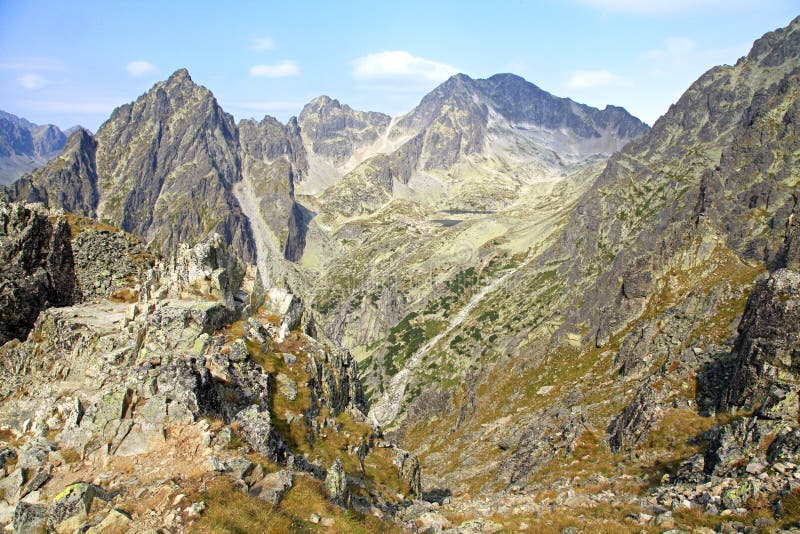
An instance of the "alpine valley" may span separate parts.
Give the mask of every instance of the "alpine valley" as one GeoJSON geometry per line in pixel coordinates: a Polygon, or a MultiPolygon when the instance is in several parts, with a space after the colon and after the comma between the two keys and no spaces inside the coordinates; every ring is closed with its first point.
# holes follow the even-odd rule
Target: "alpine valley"
{"type": "Polygon", "coordinates": [[[512,73],[477,79],[454,74],[402,117],[355,110],[325,95],[314,99],[285,124],[269,116],[237,123],[183,68],[110,116],[94,134],[80,128],[68,133],[0,114],[0,156],[29,172],[0,190],[0,522],[16,532],[662,532],[797,532],[800,522],[800,18],[761,37],[735,65],[711,68],[651,128],[620,107],[595,108],[553,95],[512,73]]]}

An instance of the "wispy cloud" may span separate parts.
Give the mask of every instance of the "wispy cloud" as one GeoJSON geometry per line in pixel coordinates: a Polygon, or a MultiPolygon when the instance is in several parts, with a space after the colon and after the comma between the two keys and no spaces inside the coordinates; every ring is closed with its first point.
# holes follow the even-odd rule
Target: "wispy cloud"
{"type": "Polygon", "coordinates": [[[26,89],[33,90],[37,90],[42,88],[49,84],[49,82],[46,78],[41,75],[34,73],[28,73],[18,77],[17,81],[19,85],[26,89]]]}
{"type": "Polygon", "coordinates": [[[39,111],[57,113],[81,113],[103,115],[107,115],[117,107],[127,100],[123,98],[117,99],[68,100],[29,100],[24,102],[25,106],[31,109],[39,111]]]}
{"type": "Polygon", "coordinates": [[[268,78],[280,78],[291,77],[300,75],[300,71],[299,67],[294,61],[285,60],[269,65],[262,65],[264,64],[255,65],[249,69],[249,73],[250,77],[259,78],[259,77],[268,78]]]}
{"type": "Polygon", "coordinates": [[[150,77],[158,74],[159,70],[153,63],[141,60],[138,60],[127,63],[126,69],[131,76],[138,78],[150,77]]]}
{"type": "Polygon", "coordinates": [[[274,50],[276,46],[275,41],[271,37],[267,36],[257,37],[251,38],[249,42],[248,49],[252,51],[267,51],[274,50]]]}
{"type": "Polygon", "coordinates": [[[0,70],[15,71],[62,72],[69,70],[68,66],[59,60],[47,57],[16,57],[12,58],[0,58],[0,70]]]}
{"type": "Polygon", "coordinates": [[[573,0],[574,2],[607,12],[641,15],[656,15],[686,12],[718,7],[731,8],[753,7],[758,5],[759,0],[573,0]]]}
{"type": "Polygon", "coordinates": [[[665,39],[662,47],[657,49],[650,50],[645,53],[645,57],[649,59],[660,59],[680,57],[693,52],[696,48],[696,44],[692,39],[685,37],[670,37],[665,39]]]}
{"type": "Polygon", "coordinates": [[[581,70],[572,73],[564,86],[571,89],[583,89],[607,86],[620,85],[627,85],[628,81],[621,77],[614,74],[607,70],[581,70]]]}
{"type": "Polygon", "coordinates": [[[406,51],[385,51],[378,53],[368,54],[353,61],[354,68],[353,75],[356,80],[364,81],[386,79],[397,79],[420,80],[436,82],[442,81],[458,72],[456,68],[447,64],[416,56],[406,51]]]}
{"type": "Polygon", "coordinates": [[[299,102],[285,101],[245,101],[243,102],[235,102],[227,103],[228,106],[245,110],[266,112],[271,111],[287,111],[298,110],[302,108],[303,104],[299,102]]]}

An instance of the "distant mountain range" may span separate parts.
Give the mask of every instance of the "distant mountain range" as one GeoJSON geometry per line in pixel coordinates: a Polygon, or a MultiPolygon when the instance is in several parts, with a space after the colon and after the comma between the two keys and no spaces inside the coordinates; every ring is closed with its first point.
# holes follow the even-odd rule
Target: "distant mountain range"
{"type": "MultiPolygon", "coordinates": [[[[507,73],[478,81],[456,74],[425,97],[411,113],[394,119],[381,113],[356,111],[326,96],[315,99],[285,125],[269,117],[260,122],[244,119],[237,126],[208,90],[194,83],[186,70],[179,70],[133,103],[118,108],[93,137],[84,131],[75,132],[60,157],[9,188],[10,199],[32,200],[106,220],[140,236],[167,253],[183,241],[194,242],[219,231],[247,259],[272,254],[298,261],[303,255],[306,220],[294,194],[304,195],[306,206],[330,220],[370,212],[390,198],[410,198],[433,206],[496,207],[512,203],[521,187],[547,176],[563,176],[580,166],[604,158],[650,128],[621,108],[598,109],[553,96],[519,77],[507,73]],[[257,212],[242,213],[248,206],[257,212]],[[240,201],[244,191],[249,200],[240,201]]],[[[8,155],[31,154],[30,161],[40,162],[64,147],[64,134],[52,126],[43,127],[8,118],[3,124],[18,133],[8,155]]]]}
{"type": "Polygon", "coordinates": [[[27,173],[42,165],[60,153],[66,143],[67,137],[79,127],[74,127],[64,131],[51,124],[37,125],[7,112],[0,111],[0,185],[11,183],[27,173]]]}

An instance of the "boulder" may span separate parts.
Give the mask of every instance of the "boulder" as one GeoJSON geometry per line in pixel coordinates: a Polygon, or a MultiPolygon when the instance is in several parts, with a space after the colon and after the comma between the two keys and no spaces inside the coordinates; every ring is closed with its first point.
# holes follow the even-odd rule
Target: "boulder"
{"type": "Polygon", "coordinates": [[[235,296],[244,281],[245,267],[234,253],[229,248],[219,234],[213,234],[205,241],[193,247],[184,244],[180,245],[167,265],[162,279],[168,283],[170,292],[180,298],[191,295],[196,297],[211,298],[221,301],[230,309],[236,308],[235,296]]]}
{"type": "Polygon", "coordinates": [[[207,413],[216,413],[219,403],[210,372],[204,367],[204,362],[200,362],[194,358],[185,359],[177,359],[173,362],[159,368],[156,385],[158,392],[168,400],[167,412],[172,420],[174,415],[179,416],[184,414],[178,412],[178,406],[183,407],[188,413],[189,417],[194,418],[207,413]]]}
{"type": "Polygon", "coordinates": [[[289,377],[281,373],[276,375],[276,381],[280,392],[288,401],[293,401],[297,398],[298,392],[298,387],[296,382],[289,377]]]}
{"type": "Polygon", "coordinates": [[[639,388],[631,401],[619,415],[613,419],[606,432],[606,440],[613,452],[628,450],[633,448],[645,439],[649,431],[661,418],[663,411],[656,399],[656,392],[649,383],[645,383],[639,388]]]}
{"type": "Polygon", "coordinates": [[[277,472],[268,474],[250,488],[249,494],[253,497],[268,503],[275,507],[277,507],[286,492],[292,487],[293,481],[293,473],[289,470],[282,470],[277,472]]]}
{"type": "Polygon", "coordinates": [[[333,503],[339,506],[346,507],[348,506],[350,496],[347,484],[346,474],[341,461],[338,457],[334,463],[327,471],[325,481],[325,486],[328,496],[333,503]]]}
{"type": "Polygon", "coordinates": [[[285,460],[289,451],[284,441],[272,423],[269,411],[260,409],[258,405],[252,405],[236,414],[235,421],[239,425],[241,436],[255,451],[266,456],[272,461],[276,462],[285,460]]]}
{"type": "Polygon", "coordinates": [[[101,522],[87,530],[87,534],[125,534],[131,531],[133,524],[131,517],[124,511],[117,509],[112,509],[108,514],[101,522]]]}
{"type": "Polygon", "coordinates": [[[395,447],[393,453],[392,462],[397,467],[399,477],[407,484],[411,495],[418,497],[422,495],[421,478],[421,472],[418,458],[405,450],[395,447]]]}
{"type": "Polygon", "coordinates": [[[106,500],[108,499],[104,490],[98,486],[84,482],[79,482],[69,486],[54,497],[50,505],[49,522],[50,528],[58,530],[63,523],[69,521],[70,525],[81,522],[86,519],[91,509],[92,504],[95,498],[106,500]]]}
{"type": "Polygon", "coordinates": [[[46,531],[48,520],[48,506],[40,504],[31,504],[24,502],[19,502],[15,509],[13,517],[12,526],[15,533],[26,534],[34,534],[46,531]]]}

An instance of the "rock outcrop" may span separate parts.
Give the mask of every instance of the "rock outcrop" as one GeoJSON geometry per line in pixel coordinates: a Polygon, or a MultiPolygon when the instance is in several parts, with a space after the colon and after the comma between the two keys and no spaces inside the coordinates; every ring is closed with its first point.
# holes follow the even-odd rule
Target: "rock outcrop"
{"type": "Polygon", "coordinates": [[[72,303],[78,297],[69,225],[63,217],[57,217],[51,221],[49,212],[38,206],[0,203],[0,345],[14,338],[23,340],[32,327],[40,311],[51,306],[64,306],[72,303]]]}
{"type": "Polygon", "coordinates": [[[724,411],[734,407],[749,409],[759,408],[764,414],[775,413],[784,405],[785,409],[790,409],[790,401],[786,396],[794,394],[794,413],[786,413],[786,419],[798,418],[796,395],[800,381],[800,273],[786,269],[781,269],[757,283],[748,300],[746,309],[738,328],[739,333],[734,350],[733,370],[718,406],[724,411]]]}

